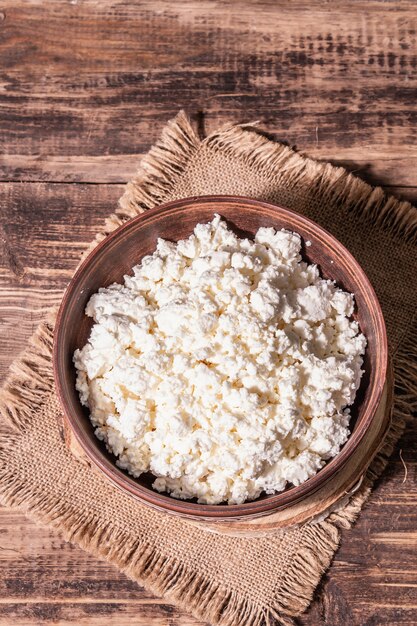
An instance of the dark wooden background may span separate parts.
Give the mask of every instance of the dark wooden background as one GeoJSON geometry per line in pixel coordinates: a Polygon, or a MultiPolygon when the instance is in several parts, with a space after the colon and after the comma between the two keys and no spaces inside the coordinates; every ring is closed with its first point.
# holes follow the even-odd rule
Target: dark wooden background
{"type": "MultiPolygon", "coordinates": [[[[114,207],[127,180],[168,119],[184,106],[202,135],[225,122],[261,120],[265,128],[313,156],[345,165],[370,183],[379,184],[397,196],[417,202],[417,4],[413,1],[282,1],[260,2],[57,0],[32,1],[0,0],[0,325],[0,373],[1,377],[49,308],[57,303],[85,247],[114,207]]],[[[101,563],[15,512],[0,510],[0,626],[50,624],[89,626],[197,626],[199,622],[133,584],[109,565],[101,563]]],[[[300,623],[311,626],[367,626],[417,624],[417,554],[416,422],[410,424],[354,529],[344,534],[342,546],[311,607],[300,623]]]]}

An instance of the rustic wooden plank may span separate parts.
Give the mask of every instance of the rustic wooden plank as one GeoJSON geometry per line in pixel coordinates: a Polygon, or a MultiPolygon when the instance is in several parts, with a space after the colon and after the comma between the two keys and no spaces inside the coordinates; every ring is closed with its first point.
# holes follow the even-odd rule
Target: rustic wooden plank
{"type": "Polygon", "coordinates": [[[309,65],[322,65],[324,52],[330,53],[329,61],[336,69],[340,64],[347,68],[349,52],[355,53],[367,45],[374,56],[374,63],[382,68],[401,64],[391,45],[397,36],[403,44],[402,53],[407,59],[409,31],[413,30],[413,0],[392,2],[356,0],[347,4],[339,0],[331,3],[298,1],[289,3],[284,0],[264,2],[208,2],[182,1],[174,4],[168,0],[147,0],[139,5],[121,0],[101,3],[91,0],[80,2],[67,2],[63,0],[51,0],[46,5],[43,1],[3,0],[2,7],[4,36],[0,49],[4,66],[11,70],[18,70],[24,65],[29,71],[42,72],[46,62],[48,71],[76,72],[108,70],[127,71],[137,68],[138,62],[147,69],[158,67],[172,67],[185,59],[188,65],[196,66],[200,61],[202,52],[213,54],[213,50],[233,56],[245,47],[256,53],[267,53],[274,49],[274,42],[288,42],[287,55],[297,55],[297,42],[305,43],[298,60],[309,65]],[[381,49],[378,44],[383,44],[384,57],[379,57],[381,49]],[[235,36],[229,38],[224,35],[224,31],[235,36]]]}
{"type": "Polygon", "coordinates": [[[3,9],[5,18],[0,24],[0,53],[4,68],[0,81],[1,134],[4,153],[0,172],[2,180],[51,180],[109,182],[124,182],[135,171],[135,155],[146,151],[168,118],[184,105],[208,132],[227,121],[259,119],[280,137],[320,158],[345,162],[379,184],[417,185],[417,151],[415,93],[417,82],[416,38],[417,16],[412,3],[320,3],[307,12],[303,3],[236,3],[226,4],[149,2],[140,4],[118,2],[106,3],[86,2],[73,4],[56,0],[47,3],[7,1],[3,9]]]}
{"type": "Polygon", "coordinates": [[[54,533],[27,520],[23,515],[8,509],[0,509],[0,625],[9,626],[12,622],[20,625],[44,623],[65,624],[74,623],[89,626],[102,625],[104,619],[117,620],[117,624],[160,625],[166,626],[174,624],[180,619],[183,626],[203,624],[188,616],[183,615],[168,603],[156,598],[120,573],[113,567],[90,556],[80,549],[63,541],[54,533]]]}
{"type": "Polygon", "coordinates": [[[415,486],[417,479],[417,424],[415,420],[410,420],[402,437],[398,443],[383,477],[378,480],[375,488],[353,529],[342,533],[342,543],[330,570],[321,585],[319,595],[306,615],[299,622],[304,625],[341,626],[347,624],[376,626],[383,625],[415,624],[417,613],[417,570],[416,547],[417,510],[415,506],[415,486]],[[407,468],[406,475],[404,462],[407,468]]]}
{"type": "MultiPolygon", "coordinates": [[[[149,138],[149,143],[141,143],[147,132],[137,135],[137,151],[131,154],[87,155],[67,155],[59,156],[38,154],[34,156],[30,155],[8,154],[0,158],[0,182],[69,182],[105,184],[125,184],[136,172],[140,160],[155,141],[167,120],[174,116],[178,108],[166,114],[160,125],[154,126],[154,134],[149,138]]],[[[297,144],[296,142],[291,145],[301,148],[311,157],[328,161],[338,166],[344,167],[372,185],[397,188],[404,197],[414,198],[412,190],[417,187],[415,172],[417,168],[417,150],[410,150],[408,155],[402,158],[398,158],[374,154],[371,149],[367,158],[352,155],[353,151],[336,146],[331,149],[329,145],[323,147],[324,155],[313,143],[297,144]]],[[[230,120],[220,119],[213,125],[213,129],[230,120]]],[[[281,132],[281,139],[287,136],[281,132]]],[[[190,118],[195,117],[190,110],[190,118]]],[[[359,153],[361,149],[357,148],[355,152],[359,153]]]]}
{"type": "Polygon", "coordinates": [[[105,220],[114,210],[124,187],[116,185],[56,185],[15,183],[0,185],[0,317],[1,323],[0,346],[0,379],[4,376],[10,363],[25,346],[26,342],[50,308],[59,303],[62,293],[88,244],[103,227],[105,220]]]}
{"type": "Polygon", "coordinates": [[[17,626],[30,626],[42,624],[57,625],[61,626],[71,623],[80,626],[102,626],[105,622],[109,624],[116,623],[112,620],[117,620],[117,626],[180,626],[203,626],[191,617],[180,613],[171,605],[145,604],[122,604],[117,602],[89,604],[54,603],[10,604],[6,606],[0,606],[0,626],[9,626],[13,624],[17,626]]]}

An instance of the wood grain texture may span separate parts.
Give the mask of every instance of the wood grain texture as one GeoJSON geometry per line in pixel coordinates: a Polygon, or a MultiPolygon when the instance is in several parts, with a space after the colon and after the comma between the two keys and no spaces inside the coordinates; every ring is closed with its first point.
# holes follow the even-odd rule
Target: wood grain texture
{"type": "MultiPolygon", "coordinates": [[[[4,0],[0,5],[0,371],[2,377],[46,311],[57,302],[84,248],[116,204],[124,182],[135,172],[138,156],[146,152],[169,117],[186,106],[200,132],[209,132],[227,120],[259,120],[276,136],[316,157],[347,166],[372,184],[382,184],[396,194],[417,202],[417,108],[417,13],[415,1],[290,2],[200,2],[60,0],[4,0]]],[[[388,469],[378,484],[354,529],[348,532],[310,610],[300,621],[304,626],[348,626],[413,625],[417,623],[416,494],[417,425],[410,422],[388,469]],[[399,449],[408,470],[406,482],[399,449]]],[[[33,626],[41,624],[187,626],[202,624],[163,602],[158,601],[116,571],[26,520],[19,514],[3,509],[0,513],[0,626],[33,626]]]]}
{"type": "Polygon", "coordinates": [[[106,563],[94,559],[81,550],[63,541],[55,534],[42,527],[36,525],[14,511],[3,509],[1,515],[0,550],[0,626],[46,624],[74,624],[85,626],[102,626],[107,623],[123,626],[194,626],[201,623],[191,617],[181,614],[173,607],[162,600],[158,600],[106,563]]]}
{"type": "Polygon", "coordinates": [[[370,181],[407,186],[417,186],[417,152],[415,92],[417,84],[417,12],[412,2],[324,2],[311,9],[311,3],[297,2],[144,2],[139,6],[128,2],[31,1],[7,0],[1,5],[4,18],[0,23],[0,54],[3,70],[0,82],[4,159],[1,171],[2,180],[50,180],[116,182],[127,181],[135,167],[135,154],[146,151],[167,119],[184,105],[208,132],[229,120],[260,120],[278,136],[320,158],[345,162],[370,181]]]}

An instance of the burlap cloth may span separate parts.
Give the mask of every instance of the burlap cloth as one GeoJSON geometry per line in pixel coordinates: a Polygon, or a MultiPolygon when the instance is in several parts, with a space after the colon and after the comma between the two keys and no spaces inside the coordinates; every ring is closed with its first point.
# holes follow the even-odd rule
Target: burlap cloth
{"type": "Polygon", "coordinates": [[[138,176],[128,185],[117,213],[108,220],[107,232],[126,219],[160,202],[192,195],[213,194],[246,195],[286,206],[312,218],[342,241],[363,266],[375,288],[383,308],[396,375],[396,397],[393,424],[385,446],[350,502],[321,521],[280,531],[273,536],[247,539],[213,535],[182,520],[145,507],[121,492],[71,454],[63,444],[57,422],[60,409],[54,391],[51,360],[53,321],[41,325],[22,358],[14,363],[1,396],[0,463],[0,502],[24,511],[28,516],[58,530],[64,537],[112,563],[142,585],[208,622],[230,626],[292,623],[292,618],[305,610],[338,545],[341,527],[350,527],[368,494],[375,476],[380,474],[402,428],[403,420],[417,404],[417,327],[415,319],[417,296],[417,269],[416,264],[417,210],[409,204],[384,195],[382,189],[374,189],[341,168],[308,159],[284,145],[273,142],[249,126],[229,125],[200,142],[183,113],[167,125],[159,142],[143,160],[138,176]]]}

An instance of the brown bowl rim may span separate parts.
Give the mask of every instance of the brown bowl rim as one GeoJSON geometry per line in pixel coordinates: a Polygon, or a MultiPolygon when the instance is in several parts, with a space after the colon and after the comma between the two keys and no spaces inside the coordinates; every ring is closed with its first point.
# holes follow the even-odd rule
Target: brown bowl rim
{"type": "MultiPolygon", "coordinates": [[[[192,518],[226,519],[250,516],[254,517],[292,505],[321,488],[330,478],[340,471],[362,441],[374,417],[382,395],[387,373],[388,361],[388,346],[385,322],[378,299],[371,283],[359,263],[341,242],[324,228],[309,218],[285,207],[244,196],[228,195],[205,195],[188,197],[163,203],[136,216],[114,230],[90,252],[77,269],[66,289],[58,312],[54,331],[53,364],[55,384],[59,400],[63,409],[64,417],[85,454],[114,484],[138,499],[158,509],[192,518]],[[294,217],[301,223],[304,229],[311,229],[315,235],[330,242],[338,254],[338,258],[344,257],[355,269],[356,276],[366,288],[376,321],[380,364],[376,372],[374,385],[359,426],[350,436],[340,452],[312,477],[300,485],[272,495],[266,499],[250,501],[237,505],[212,505],[200,504],[174,498],[141,485],[102,454],[98,453],[92,444],[93,439],[80,428],[78,415],[72,415],[64,388],[61,384],[60,345],[63,339],[62,330],[62,320],[65,314],[66,306],[86,268],[93,258],[120,236],[122,232],[141,222],[168,211],[180,210],[196,201],[200,203],[213,203],[218,205],[222,202],[250,205],[254,208],[273,210],[277,209],[294,217]]],[[[221,206],[217,210],[221,214],[221,206]]]]}

